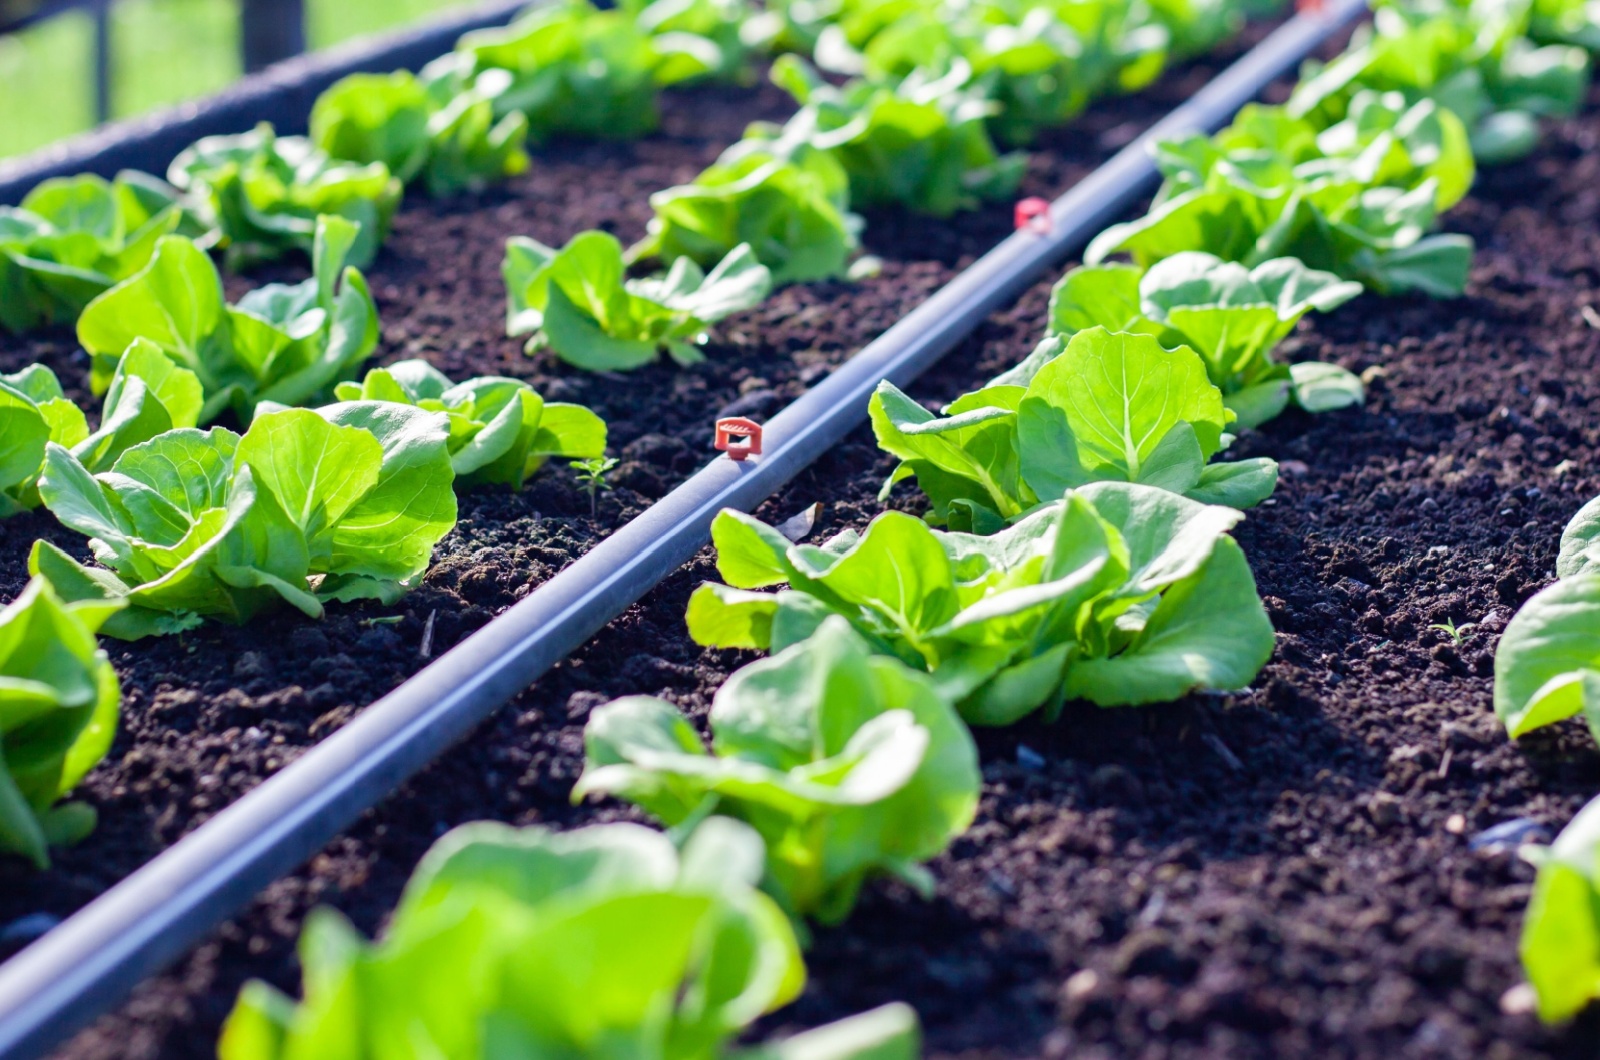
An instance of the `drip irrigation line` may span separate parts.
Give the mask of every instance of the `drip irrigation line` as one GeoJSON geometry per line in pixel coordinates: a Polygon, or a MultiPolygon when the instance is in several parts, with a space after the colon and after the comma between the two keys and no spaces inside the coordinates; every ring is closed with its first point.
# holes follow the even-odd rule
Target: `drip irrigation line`
{"type": "Polygon", "coordinates": [[[1158,176],[1150,151],[1156,140],[1215,128],[1365,10],[1365,0],[1329,0],[1318,10],[1299,14],[1049,207],[1049,224],[1011,235],[764,426],[764,454],[741,461],[718,458],[548,582],[279,772],[0,967],[0,1058],[31,1060],[122,1000],[140,980],[164,968],[273,881],[301,863],[687,561],[707,542],[711,520],[722,508],[752,509],[866,420],[869,398],[881,379],[905,385],[1151,190],[1158,176]]]}

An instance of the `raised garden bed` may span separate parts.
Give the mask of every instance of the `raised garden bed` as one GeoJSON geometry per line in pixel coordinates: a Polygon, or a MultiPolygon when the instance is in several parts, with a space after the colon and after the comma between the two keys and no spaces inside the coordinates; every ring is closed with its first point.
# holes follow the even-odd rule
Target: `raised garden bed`
{"type": "MultiPolygon", "coordinates": [[[[1595,296],[1597,95],[1581,118],[1558,125],[1531,159],[1485,173],[1450,220],[1480,243],[1468,296],[1450,301],[1363,298],[1302,330],[1293,356],[1335,361],[1360,373],[1379,364],[1365,409],[1316,417],[1292,412],[1247,441],[1247,455],[1274,455],[1289,467],[1274,503],[1255,510],[1238,530],[1279,633],[1279,650],[1248,696],[1194,697],[1174,706],[1121,712],[1071,706],[1060,723],[981,733],[984,797],[975,828],[933,865],[940,891],[928,904],[898,886],[874,885],[846,927],[821,931],[808,955],[812,983],[782,1023],[804,1028],[895,998],[912,1002],[924,1019],[930,1056],[1591,1056],[1596,1014],[1556,1032],[1500,1006],[1520,977],[1515,946],[1533,874],[1510,849],[1472,850],[1483,830],[1522,816],[1559,829],[1600,782],[1600,756],[1576,723],[1513,747],[1490,711],[1492,639],[1518,605],[1548,581],[1561,525],[1599,486],[1599,333],[1582,312],[1595,296]],[[1431,624],[1481,622],[1459,650],[1431,624]]],[[[333,902],[369,933],[379,927],[421,851],[449,825],[481,817],[564,826],[635,816],[611,803],[571,808],[567,795],[583,764],[581,729],[591,709],[621,694],[662,694],[702,716],[712,693],[750,655],[700,650],[683,633],[688,592],[714,574],[710,550],[299,874],[279,883],[250,913],[74,1046],[73,1056],[113,1056],[136,1033],[180,1056],[189,1031],[202,1041],[245,974],[298,983],[290,943],[306,903],[333,902]],[[184,1032],[154,1030],[181,1010],[184,1032]]],[[[864,524],[881,509],[874,495],[892,465],[863,430],[756,513],[777,520],[831,497],[818,533],[864,524]]],[[[914,387],[918,398],[941,403],[1017,361],[1041,329],[1049,285],[1041,285],[914,387]]]]}
{"type": "MultiPolygon", "coordinates": [[[[259,625],[235,628],[212,624],[176,637],[108,646],[124,687],[123,726],[112,754],[82,790],[102,816],[91,841],[60,853],[47,873],[7,864],[0,922],[19,925],[3,945],[12,953],[45,926],[95,897],[519,599],[698,468],[710,455],[711,424],[719,415],[768,415],[801,393],[1012,230],[1010,204],[994,205],[935,225],[892,209],[868,212],[864,248],[885,262],[876,279],[792,286],[718,328],[705,364],[687,372],[665,363],[623,375],[579,373],[543,354],[530,360],[503,332],[504,290],[499,271],[504,237],[514,232],[558,245],[579,230],[601,227],[629,242],[643,234],[650,192],[692,178],[755,119],[780,120],[793,111],[793,100],[765,84],[754,89],[698,88],[667,93],[660,133],[632,143],[559,142],[537,151],[531,172],[491,191],[442,201],[408,199],[376,264],[367,272],[384,326],[377,364],[421,356],[455,378],[494,373],[528,379],[546,398],[587,404],[608,420],[612,450],[624,457],[594,518],[569,472],[552,464],[519,493],[485,487],[462,494],[459,526],[442,542],[424,585],[395,607],[340,606],[319,623],[278,612],[265,642],[259,625]]],[[[1210,60],[1185,65],[1139,95],[1104,102],[1034,145],[1020,195],[1058,195],[1182,101],[1266,31],[1255,27],[1210,60]]],[[[237,970],[209,999],[205,1032],[174,1022],[180,1011],[164,1012],[130,1038],[122,1027],[107,1040],[112,1055],[211,1055],[215,1030],[241,980],[237,970]]],[[[56,370],[74,399],[87,404],[86,359],[68,328],[20,337],[0,336],[0,372],[41,361],[56,370]]],[[[0,522],[0,594],[13,595],[25,584],[27,548],[40,536],[86,558],[83,541],[42,510],[0,522]]],[[[230,298],[265,280],[300,280],[305,270],[275,265],[227,280],[230,298]]],[[[431,821],[418,835],[424,843],[437,833],[431,821]]],[[[565,792],[563,773],[544,782],[565,792]]],[[[288,944],[299,921],[283,924],[288,944]]],[[[439,823],[465,819],[440,810],[439,823]]]]}
{"type": "MultiPolygon", "coordinates": [[[[1514,609],[1550,580],[1561,523],[1596,491],[1591,380],[1600,343],[1593,290],[1593,109],[1559,127],[1527,161],[1486,172],[1451,221],[1480,245],[1467,295],[1448,301],[1369,296],[1302,327],[1284,354],[1343,365],[1368,381],[1366,406],[1317,418],[1294,412],[1245,437],[1237,455],[1277,458],[1283,483],[1238,531],[1278,637],[1274,658],[1250,688],[1137,711],[1069,706],[1059,723],[977,732],[985,784],[977,824],[931,865],[940,887],[930,903],[895,885],[874,883],[846,927],[819,930],[807,956],[812,985],[768,1030],[809,1027],[894,999],[915,1005],[932,1055],[1589,1055],[1595,1014],[1553,1031],[1530,1015],[1515,951],[1533,873],[1490,826],[1559,829],[1594,789],[1600,758],[1575,726],[1562,725],[1510,746],[1489,706],[1494,640],[1514,609]]],[[[627,461],[600,515],[558,474],[520,495],[472,493],[424,588],[397,609],[347,609],[323,624],[277,623],[273,651],[243,633],[199,633],[114,654],[133,690],[124,742],[85,788],[93,801],[144,827],[113,825],[14,890],[13,936],[94,895],[555,571],[694,468],[713,414],[767,414],[903,312],[1007,228],[996,210],[942,229],[885,214],[869,219],[868,246],[888,261],[876,281],[792,289],[729,324],[705,369],[581,379],[450,319],[463,305],[499,309],[498,252],[450,267],[437,248],[492,245],[513,225],[559,243],[572,219],[632,238],[643,229],[628,182],[652,170],[647,189],[692,175],[751,115],[785,109],[767,92],[680,95],[663,135],[624,149],[562,146],[528,180],[475,200],[407,211],[372,277],[390,327],[384,358],[425,355],[450,372],[524,374],[549,396],[596,406],[627,461]]],[[[567,796],[583,764],[582,727],[596,707],[624,693],[659,693],[702,719],[712,693],[749,655],[697,649],[682,630],[688,590],[713,572],[707,552],[298,873],[279,882],[245,915],[65,1051],[64,1056],[206,1055],[242,978],[259,975],[293,992],[298,977],[290,946],[309,905],[330,902],[376,932],[420,853],[453,823],[485,818],[566,826],[634,816],[613,802],[573,809],[567,796]]],[[[818,534],[867,525],[892,462],[861,432],[757,513],[774,521],[827,500],[818,534]]],[[[1048,286],[1036,287],[913,389],[934,408],[1020,360],[1045,325],[1048,286]]],[[[1045,145],[1025,191],[1053,192],[1149,120],[1136,101],[1045,145]]],[[[1170,77],[1145,102],[1186,94],[1201,69],[1170,77]]],[[[48,340],[23,352],[24,361],[72,351],[48,340]]],[[[915,513],[924,503],[903,490],[892,504],[915,513]]]]}

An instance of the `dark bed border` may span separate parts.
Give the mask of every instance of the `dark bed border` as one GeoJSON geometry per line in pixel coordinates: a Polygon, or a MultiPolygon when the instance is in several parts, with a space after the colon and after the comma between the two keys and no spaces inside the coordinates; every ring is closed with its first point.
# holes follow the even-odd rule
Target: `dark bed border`
{"type": "Polygon", "coordinates": [[[0,204],[14,204],[43,179],[88,172],[110,177],[121,169],[138,169],[162,175],[173,157],[199,137],[247,131],[260,121],[270,121],[284,133],[304,133],[314,99],[331,83],[351,73],[415,69],[452,48],[457,37],[467,31],[507,23],[528,0],[486,0],[403,30],[362,38],[286,61],[241,79],[217,94],[102,127],[12,159],[0,160],[0,204]]]}

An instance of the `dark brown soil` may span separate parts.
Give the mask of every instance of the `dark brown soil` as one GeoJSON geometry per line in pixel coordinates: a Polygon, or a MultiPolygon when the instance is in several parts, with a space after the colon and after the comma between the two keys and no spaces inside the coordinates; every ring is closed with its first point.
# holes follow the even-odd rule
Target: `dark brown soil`
{"type": "MultiPolygon", "coordinates": [[[[890,886],[872,887],[849,925],[817,935],[807,995],[771,1026],[807,1026],[898,997],[919,1008],[932,1054],[978,1056],[1595,1056],[1600,1020],[1552,1033],[1500,1006],[1518,976],[1514,944],[1532,873],[1507,853],[1469,849],[1482,829],[1522,816],[1558,828],[1600,784],[1600,753],[1575,725],[1511,747],[1488,711],[1492,642],[1516,605],[1548,581],[1561,525],[1600,485],[1600,331],[1588,322],[1600,282],[1600,114],[1561,125],[1534,159],[1487,175],[1451,220],[1481,243],[1469,296],[1449,303],[1365,298],[1297,335],[1293,353],[1372,372],[1366,409],[1315,418],[1293,413],[1241,442],[1242,455],[1275,455],[1287,472],[1275,501],[1253,512],[1239,533],[1281,636],[1278,654],[1249,693],[1134,711],[1069,710],[1060,723],[981,735],[986,791],[977,826],[933,866],[941,888],[930,904],[890,886]],[[1458,650],[1430,624],[1476,622],[1458,650]]],[[[522,229],[555,240],[596,218],[545,234],[547,197],[577,210],[585,195],[519,187],[500,193],[492,259],[451,271],[424,263],[448,237],[468,246],[469,207],[414,207],[401,219],[395,253],[374,270],[395,357],[427,352],[449,371],[513,370],[614,415],[618,444],[634,447],[625,484],[595,519],[559,473],[524,494],[473,493],[427,587],[404,603],[398,626],[362,624],[374,612],[350,608],[322,624],[280,623],[292,651],[233,630],[116,651],[130,693],[127,733],[86,788],[106,819],[99,833],[45,876],[6,872],[0,917],[67,913],[418,667],[422,623],[437,610],[435,647],[447,648],[698,463],[709,405],[771,390],[774,408],[896,316],[1009,225],[1002,209],[974,216],[959,244],[895,258],[877,285],[797,288],[730,328],[686,409],[657,399],[686,372],[594,382],[520,356],[491,324],[453,338],[446,329],[459,304],[499,313],[497,234],[522,229]]],[[[615,804],[570,808],[566,794],[581,765],[581,727],[591,707],[621,693],[657,692],[700,712],[741,655],[701,651],[682,635],[686,594],[713,571],[706,553],[435,766],[60,1055],[76,1057],[205,1057],[240,981],[257,974],[294,988],[293,938],[310,903],[331,901],[375,931],[422,849],[450,825],[483,817],[562,826],[629,815],[615,804]]],[[[762,510],[771,518],[826,500],[826,530],[867,521],[888,462],[858,433],[762,510]]],[[[916,389],[931,402],[946,400],[1017,360],[1042,330],[1046,286],[987,326],[916,389]]],[[[1030,193],[1058,190],[1150,115],[1134,104],[1060,139],[1030,175],[1030,193]]],[[[572,185],[619,188],[626,163],[680,142],[668,136],[629,148],[573,147],[572,185]]],[[[8,556],[50,524],[39,518],[0,524],[8,556]]],[[[685,173],[659,168],[657,185],[688,175],[716,146],[683,141],[685,173]]],[[[614,214],[624,239],[636,234],[643,207],[622,197],[614,214]]],[[[904,223],[895,238],[921,238],[936,226],[904,223]]],[[[9,594],[20,577],[13,562],[0,583],[9,594]]]]}

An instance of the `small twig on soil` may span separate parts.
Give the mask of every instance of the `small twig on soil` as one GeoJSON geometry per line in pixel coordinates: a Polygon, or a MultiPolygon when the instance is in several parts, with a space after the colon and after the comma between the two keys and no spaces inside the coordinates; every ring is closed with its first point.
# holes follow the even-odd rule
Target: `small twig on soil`
{"type": "Polygon", "coordinates": [[[1438,779],[1446,779],[1452,764],[1453,758],[1453,748],[1446,748],[1437,772],[1438,779]]]}
{"type": "Polygon", "coordinates": [[[1586,323],[1591,327],[1600,331],[1600,315],[1592,306],[1585,304],[1581,309],[1581,315],[1586,323]]]}
{"type": "Polygon", "coordinates": [[[431,611],[425,623],[419,650],[420,657],[424,659],[431,658],[435,625],[437,614],[437,609],[431,611]]]}
{"type": "Polygon", "coordinates": [[[1244,767],[1242,762],[1220,738],[1213,733],[1206,733],[1201,736],[1202,741],[1220,757],[1222,758],[1229,768],[1235,771],[1243,771],[1244,767]]]}

